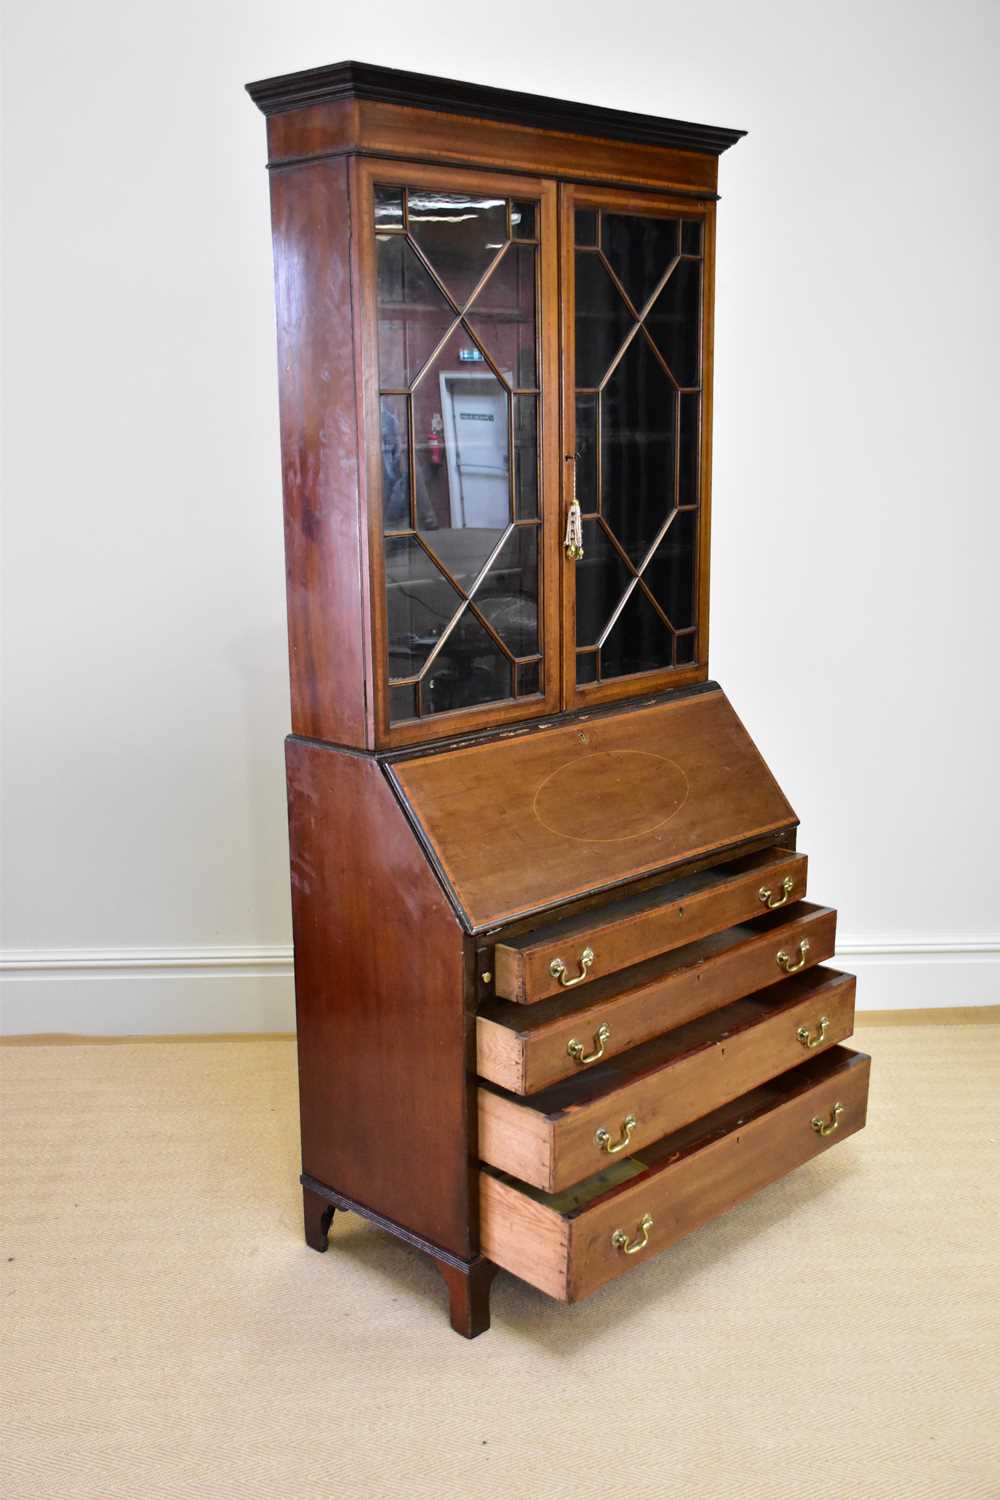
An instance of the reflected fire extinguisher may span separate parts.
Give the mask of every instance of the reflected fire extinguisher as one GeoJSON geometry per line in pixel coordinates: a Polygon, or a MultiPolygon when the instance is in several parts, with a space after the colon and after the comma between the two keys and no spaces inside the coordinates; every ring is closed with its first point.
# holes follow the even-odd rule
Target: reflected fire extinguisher
{"type": "Polygon", "coordinates": [[[431,419],[431,424],[426,443],[427,457],[429,464],[436,469],[440,467],[444,459],[443,419],[440,413],[434,413],[431,419]]]}

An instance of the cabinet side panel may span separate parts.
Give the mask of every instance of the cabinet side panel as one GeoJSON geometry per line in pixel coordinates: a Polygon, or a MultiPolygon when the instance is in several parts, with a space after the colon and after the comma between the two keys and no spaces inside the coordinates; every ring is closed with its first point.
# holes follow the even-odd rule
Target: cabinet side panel
{"type": "Polygon", "coordinates": [[[365,705],[365,594],[362,584],[358,459],[357,397],[352,329],[350,253],[351,228],[347,164],[337,159],[271,173],[271,193],[285,530],[286,577],[293,732],[304,736],[358,746],[370,744],[365,705]]]}
{"type": "Polygon", "coordinates": [[[472,1255],[470,1099],[467,1074],[474,1017],[465,1002],[465,968],[460,928],[377,763],[365,757],[291,739],[286,743],[303,1170],[321,1182],[465,1259],[472,1255]]]}

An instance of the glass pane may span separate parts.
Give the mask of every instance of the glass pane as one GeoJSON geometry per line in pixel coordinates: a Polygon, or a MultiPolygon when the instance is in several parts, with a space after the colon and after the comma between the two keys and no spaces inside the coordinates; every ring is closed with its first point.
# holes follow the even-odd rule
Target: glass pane
{"type": "Polygon", "coordinates": [[[510,698],[512,694],[512,665],[471,611],[467,608],[421,684],[422,711],[427,715],[510,698]]]}
{"type": "Polygon", "coordinates": [[[394,723],[417,716],[417,684],[390,687],[390,720],[394,723]]]}
{"type": "Polygon", "coordinates": [[[537,661],[518,666],[517,671],[517,690],[518,696],[525,696],[540,693],[542,689],[541,663],[537,661]]]}
{"type": "Polygon", "coordinates": [[[578,652],[577,657],[577,666],[576,679],[578,685],[583,685],[597,681],[597,652],[578,652]]]}
{"type": "Polygon", "coordinates": [[[576,383],[578,387],[595,387],[599,385],[635,321],[597,254],[577,251],[575,299],[576,383]]]}
{"type": "Polygon", "coordinates": [[[602,394],[603,516],[633,561],[640,564],[674,506],[675,418],[676,392],[647,341],[641,334],[632,342],[602,394]]]}
{"type": "Polygon", "coordinates": [[[637,586],[631,593],[601,650],[601,670],[603,679],[670,667],[673,663],[673,633],[665,626],[642,589],[637,586]]]}
{"type": "Polygon", "coordinates": [[[374,190],[374,208],[376,229],[388,227],[403,227],[403,197],[401,188],[376,184],[374,190]]]}
{"type": "Polygon", "coordinates": [[[681,247],[682,253],[696,256],[702,254],[702,225],[700,221],[694,220],[684,220],[681,225],[681,247]]]}
{"type": "Polygon", "coordinates": [[[595,395],[576,397],[576,493],[583,513],[595,512],[597,508],[597,403],[599,398],[595,395]]]}
{"type": "Polygon", "coordinates": [[[699,475],[700,467],[700,410],[701,398],[699,394],[681,394],[678,399],[680,408],[679,427],[680,467],[678,505],[696,505],[700,497],[699,475]]]}
{"type": "Polygon", "coordinates": [[[695,657],[696,635],[694,631],[676,636],[676,661],[679,666],[694,663],[695,657]]]}
{"type": "Polygon", "coordinates": [[[487,268],[507,241],[507,203],[505,199],[468,194],[454,194],[423,190],[411,190],[408,195],[408,222],[409,232],[451,295],[460,306],[464,305],[487,268]]]}
{"type": "Polygon", "coordinates": [[[513,528],[475,594],[477,607],[514,656],[521,658],[538,653],[538,526],[513,528]]]}
{"type": "Polygon", "coordinates": [[[461,606],[461,598],[412,536],[385,538],[385,560],[390,678],[398,679],[416,675],[443,631],[461,606]]]}
{"type": "Polygon", "coordinates": [[[536,248],[532,245],[512,245],[507,250],[476,299],[466,320],[499,369],[512,375],[512,384],[520,388],[536,387],[535,286],[536,248]]]}
{"type": "Polygon", "coordinates": [[[582,523],[584,557],[575,564],[576,598],[576,641],[578,646],[594,645],[633,577],[599,522],[593,520],[582,523]]]}
{"type": "Polygon", "coordinates": [[[536,204],[532,202],[516,201],[511,204],[511,223],[513,236],[517,239],[534,239],[536,235],[536,204]]]}
{"type": "Polygon", "coordinates": [[[390,396],[381,398],[382,499],[383,507],[384,530],[410,530],[409,451],[407,396],[390,396]]]}
{"type": "Polygon", "coordinates": [[[513,398],[514,416],[515,484],[516,515],[518,519],[531,519],[538,516],[538,463],[537,396],[517,396],[513,398]]]}
{"type": "Polygon", "coordinates": [[[382,389],[408,387],[454,320],[454,313],[404,237],[399,235],[376,235],[377,262],[379,378],[382,389]]]}
{"type": "Polygon", "coordinates": [[[602,247],[610,264],[640,312],[679,251],[679,223],[675,220],[604,213],[602,229],[602,247]]]}
{"type": "Polygon", "coordinates": [[[468,590],[509,524],[511,507],[509,467],[508,392],[485,364],[470,364],[462,359],[467,336],[459,325],[432,365],[428,366],[413,393],[413,436],[418,530],[463,588],[468,590]]]}
{"type": "Polygon", "coordinates": [[[646,325],[680,386],[692,387],[700,384],[700,294],[701,262],[681,259],[676,266],[646,319],[646,325]]]}
{"type": "Polygon", "coordinates": [[[587,210],[575,210],[575,243],[579,246],[595,246],[597,239],[597,215],[595,211],[587,210]]]}
{"type": "Polygon", "coordinates": [[[697,546],[698,511],[678,511],[642,576],[674,627],[681,629],[695,625],[695,570],[697,546]]]}

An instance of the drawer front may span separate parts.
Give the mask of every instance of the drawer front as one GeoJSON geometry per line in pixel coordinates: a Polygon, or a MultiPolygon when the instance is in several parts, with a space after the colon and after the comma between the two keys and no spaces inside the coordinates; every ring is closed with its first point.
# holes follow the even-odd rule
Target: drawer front
{"type": "Polygon", "coordinates": [[[583,987],[597,979],[760,914],[801,900],[806,894],[807,861],[804,855],[784,849],[769,849],[641,894],[539,929],[521,938],[494,946],[494,993],[519,1004],[535,1003],[569,988],[583,987]]]}
{"type": "Polygon", "coordinates": [[[478,1095],[479,1159],[549,1193],[558,1192],[599,1172],[617,1157],[640,1153],[647,1146],[850,1036],[853,1029],[855,978],[820,967],[684,1026],[588,1073],[524,1099],[481,1087],[478,1095]]]}
{"type": "Polygon", "coordinates": [[[536,1195],[485,1170],[480,1173],[480,1249],[487,1258],[562,1301],[576,1301],[640,1264],[695,1229],[864,1127],[868,1094],[869,1058],[840,1046],[665,1140],[625,1166],[637,1174],[590,1196],[584,1183],[569,1203],[536,1195]]]}
{"type": "Polygon", "coordinates": [[[515,1094],[528,1094],[585,1070],[704,1014],[779,981],[801,961],[804,970],[833,956],[837,917],[833,910],[801,902],[787,913],[779,912],[690,945],[620,975],[530,1008],[500,1003],[486,1007],[477,1018],[477,1070],[480,1076],[515,1094]]]}

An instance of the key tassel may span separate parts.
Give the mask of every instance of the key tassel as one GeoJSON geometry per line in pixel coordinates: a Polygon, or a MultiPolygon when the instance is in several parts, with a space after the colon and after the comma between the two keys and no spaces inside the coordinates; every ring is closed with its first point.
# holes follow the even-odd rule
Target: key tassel
{"type": "Polygon", "coordinates": [[[581,508],[578,500],[574,497],[568,511],[565,539],[565,550],[568,560],[579,561],[584,555],[584,549],[582,543],[582,527],[581,508]]]}

